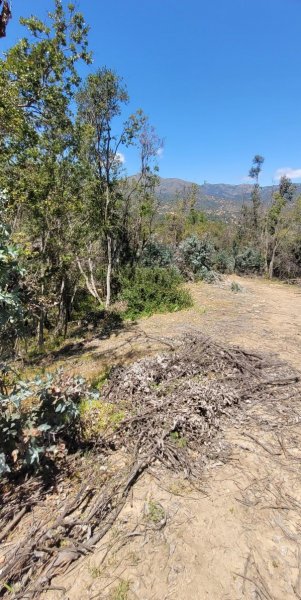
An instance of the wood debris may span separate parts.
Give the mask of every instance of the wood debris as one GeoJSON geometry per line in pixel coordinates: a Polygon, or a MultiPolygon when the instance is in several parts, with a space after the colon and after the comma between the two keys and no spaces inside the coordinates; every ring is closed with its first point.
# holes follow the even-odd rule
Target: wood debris
{"type": "Polygon", "coordinates": [[[113,525],[121,511],[135,482],[151,466],[162,465],[166,468],[183,472],[190,477],[200,477],[202,467],[212,453],[215,438],[230,419],[240,421],[243,411],[258,404],[280,402],[283,397],[301,400],[301,388],[299,374],[276,358],[262,355],[234,347],[230,348],[199,334],[174,340],[174,350],[140,360],[127,367],[116,367],[102,391],[102,399],[126,410],[126,416],[114,432],[96,441],[90,466],[81,476],[81,484],[70,489],[57,506],[55,514],[50,511],[39,521],[32,520],[22,535],[12,536],[15,526],[21,531],[22,518],[28,519],[31,509],[42,497],[42,484],[38,478],[32,478],[6,493],[6,500],[0,512],[2,557],[0,572],[2,587],[0,595],[12,598],[39,598],[43,590],[51,589],[51,582],[54,576],[64,573],[70,565],[91,552],[113,525]],[[107,473],[103,466],[108,457],[122,449],[126,457],[122,467],[107,473]]]}

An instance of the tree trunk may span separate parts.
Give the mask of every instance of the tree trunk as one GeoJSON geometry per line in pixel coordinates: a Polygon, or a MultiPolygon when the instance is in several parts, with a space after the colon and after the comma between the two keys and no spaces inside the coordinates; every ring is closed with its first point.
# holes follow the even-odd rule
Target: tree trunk
{"type": "Polygon", "coordinates": [[[80,271],[80,272],[84,278],[86,285],[87,288],[89,292],[94,298],[98,300],[99,304],[102,304],[102,300],[100,297],[95,284],[93,273],[93,267],[92,260],[88,258],[88,263],[90,275],[90,281],[89,279],[87,275],[86,275],[82,266],[79,258],[77,256],[76,258],[78,267],[80,271]]]}
{"type": "Polygon", "coordinates": [[[42,232],[41,239],[41,257],[42,261],[40,267],[41,294],[41,299],[40,303],[38,320],[37,337],[39,349],[42,349],[44,344],[44,335],[45,313],[44,305],[45,283],[45,275],[46,265],[45,267],[46,259],[46,248],[49,234],[44,228],[42,232]]]}
{"type": "Polygon", "coordinates": [[[274,265],[276,253],[277,248],[277,244],[276,243],[273,249],[272,255],[269,266],[269,278],[271,279],[273,278],[274,270],[274,265]]]}
{"type": "Polygon", "coordinates": [[[269,251],[269,237],[267,225],[266,223],[265,228],[263,235],[263,240],[265,252],[264,253],[264,272],[267,277],[269,273],[268,255],[269,251]]]}
{"type": "Polygon", "coordinates": [[[44,344],[44,319],[45,315],[44,313],[44,309],[41,305],[39,312],[38,325],[37,333],[38,343],[39,348],[42,349],[44,344]]]}
{"type": "Polygon", "coordinates": [[[60,292],[59,308],[58,313],[58,317],[56,329],[56,332],[59,336],[62,333],[64,325],[65,302],[65,278],[63,274],[62,278],[60,292]]]}
{"type": "Polygon", "coordinates": [[[4,0],[2,8],[1,9],[2,0],[0,0],[0,6],[1,10],[0,15],[0,38],[5,37],[6,37],[6,27],[8,22],[11,18],[12,15],[10,5],[8,1],[9,0],[4,0]]]}
{"type": "Polygon", "coordinates": [[[66,339],[68,328],[68,323],[70,322],[72,314],[72,309],[76,292],[77,287],[68,277],[65,273],[62,277],[60,292],[60,299],[59,306],[58,321],[56,330],[59,335],[63,335],[66,339]]]}
{"type": "Polygon", "coordinates": [[[106,286],[106,308],[110,307],[111,299],[111,285],[112,263],[112,240],[110,235],[108,235],[107,238],[107,245],[108,263],[107,267],[106,286]]]}
{"type": "MultiPolygon", "coordinates": [[[[106,287],[106,302],[105,307],[108,308],[111,302],[111,285],[112,263],[112,239],[110,233],[107,233],[107,258],[108,262],[107,266],[106,287]]],[[[107,177],[106,186],[106,194],[105,217],[105,223],[108,231],[110,231],[108,227],[109,223],[109,210],[110,198],[109,175],[109,170],[107,170],[106,179],[107,177]]]]}
{"type": "Polygon", "coordinates": [[[68,280],[65,274],[62,277],[60,293],[59,309],[58,320],[57,324],[56,331],[58,335],[63,335],[65,339],[67,333],[68,323],[70,316],[70,303],[69,284],[68,280]]]}

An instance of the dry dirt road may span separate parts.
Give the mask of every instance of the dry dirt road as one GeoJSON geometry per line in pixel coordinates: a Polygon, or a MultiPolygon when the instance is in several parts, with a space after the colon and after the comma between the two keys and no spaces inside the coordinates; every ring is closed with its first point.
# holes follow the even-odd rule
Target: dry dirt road
{"type": "Polygon", "coordinates": [[[239,344],[252,349],[275,352],[301,370],[301,287],[291,286],[276,282],[268,282],[261,279],[241,278],[235,277],[227,280],[223,286],[211,286],[207,284],[196,284],[189,286],[195,302],[193,310],[167,315],[157,315],[141,322],[140,327],[147,333],[162,335],[174,335],[190,329],[200,329],[212,336],[233,344],[239,344]],[[231,281],[237,282],[242,288],[241,292],[231,292],[231,281]]]}
{"type": "MultiPolygon", "coordinates": [[[[42,597],[53,600],[61,597],[76,600],[106,599],[111,600],[297,600],[301,598],[301,400],[293,401],[285,407],[292,420],[284,422],[282,429],[276,427],[283,410],[264,406],[256,410],[256,419],[247,419],[243,425],[228,425],[219,437],[231,447],[230,458],[224,462],[211,460],[197,490],[182,476],[148,473],[136,483],[131,501],[127,503],[114,527],[91,556],[87,557],[68,574],[52,583],[58,586],[64,585],[68,590],[66,594],[59,591],[48,592],[42,597]],[[161,529],[145,525],[145,505],[162,508],[167,519],[161,529]]],[[[301,289],[260,280],[234,278],[244,288],[238,294],[231,291],[230,280],[219,286],[196,284],[190,286],[195,303],[191,310],[165,315],[156,315],[102,341],[94,337],[85,345],[86,357],[70,358],[70,368],[77,369],[85,365],[91,377],[107,362],[114,360],[129,361],[157,348],[159,338],[170,338],[197,329],[225,342],[263,351],[272,351],[301,370],[301,289]]]]}
{"type": "Polygon", "coordinates": [[[91,339],[85,343],[78,356],[67,357],[63,360],[59,359],[60,365],[66,366],[75,371],[84,371],[86,375],[92,377],[101,371],[105,365],[109,366],[114,362],[129,362],[163,347],[158,340],[162,338],[170,338],[198,330],[226,343],[241,345],[247,348],[276,353],[301,371],[301,287],[291,286],[276,282],[269,282],[262,279],[231,277],[219,285],[210,285],[202,283],[188,285],[194,301],[193,308],[175,313],[161,314],[142,319],[134,325],[128,325],[112,334],[108,339],[99,339],[98,335],[91,334],[91,339]],[[234,280],[243,290],[239,292],[231,292],[231,284],[234,280]]]}

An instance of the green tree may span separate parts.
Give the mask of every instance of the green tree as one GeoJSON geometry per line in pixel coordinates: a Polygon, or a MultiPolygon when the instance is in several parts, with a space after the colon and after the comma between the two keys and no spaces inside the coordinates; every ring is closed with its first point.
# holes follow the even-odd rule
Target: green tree
{"type": "Polygon", "coordinates": [[[252,208],[253,226],[255,232],[258,233],[259,225],[259,216],[261,204],[260,191],[259,180],[259,176],[261,172],[264,161],[263,157],[259,155],[255,155],[253,159],[253,164],[249,172],[249,176],[254,180],[254,183],[251,195],[252,204],[252,208]]]}
{"type": "MultiPolygon", "coordinates": [[[[123,110],[129,99],[126,88],[121,78],[111,70],[105,67],[90,75],[77,95],[78,111],[78,125],[83,141],[82,146],[84,155],[83,160],[87,166],[87,173],[83,183],[90,196],[90,222],[92,238],[89,250],[98,240],[104,249],[104,259],[106,264],[105,307],[110,305],[112,292],[111,287],[113,267],[120,260],[121,248],[124,244],[130,212],[130,202],[138,195],[146,201],[146,190],[154,184],[148,169],[150,155],[153,155],[155,144],[151,139],[147,130],[147,120],[141,109],[131,115],[119,126],[123,110]],[[142,166],[140,175],[131,187],[119,185],[122,178],[122,163],[120,150],[131,145],[138,145],[140,149],[142,166]]],[[[93,273],[93,262],[90,255],[86,260],[88,271],[84,269],[83,263],[78,256],[78,264],[89,290],[96,298],[100,299],[93,273]]],[[[147,209],[144,202],[144,209],[141,202],[140,218],[147,209]]],[[[139,229],[142,230],[142,219],[140,219],[139,229]]]]}
{"type": "Polygon", "coordinates": [[[188,186],[185,186],[181,193],[176,193],[174,208],[166,217],[165,222],[167,230],[168,241],[176,246],[178,246],[189,233],[192,233],[191,226],[196,225],[204,221],[204,217],[203,213],[197,210],[196,206],[198,194],[198,188],[197,184],[192,184],[188,186]]]}
{"type": "Polygon", "coordinates": [[[292,201],[294,195],[295,187],[292,183],[291,180],[284,175],[280,180],[278,190],[273,195],[272,203],[267,212],[266,216],[265,239],[265,264],[266,272],[270,278],[273,278],[275,261],[276,255],[280,245],[286,235],[287,229],[284,218],[284,210],[288,202],[292,201]]]}
{"type": "Polygon", "coordinates": [[[7,205],[5,193],[1,191],[0,196],[0,297],[0,347],[2,359],[12,349],[17,338],[22,332],[23,312],[22,297],[22,293],[21,289],[23,272],[20,263],[20,249],[12,242],[10,228],[6,218],[7,214],[7,205]]]}
{"type": "Polygon", "coordinates": [[[31,245],[31,272],[35,285],[38,308],[38,344],[43,345],[46,312],[48,307],[62,304],[58,297],[64,288],[65,258],[62,254],[66,252],[64,238],[70,205],[70,175],[72,171],[74,126],[71,108],[75,92],[80,82],[75,64],[80,60],[90,63],[91,58],[87,48],[87,37],[88,29],[81,14],[76,12],[72,4],[68,5],[67,14],[63,9],[61,0],[55,0],[53,13],[49,13],[47,24],[34,17],[21,19],[21,23],[29,30],[29,38],[25,37],[9,50],[0,64],[0,150],[7,166],[0,174],[0,187],[7,189],[10,206],[15,215],[14,224],[15,229],[21,226],[31,245]],[[52,299],[48,288],[51,283],[52,299]],[[55,277],[59,272],[62,277],[55,277]]]}
{"type": "Polygon", "coordinates": [[[140,170],[136,177],[125,180],[125,187],[123,191],[124,203],[123,208],[122,227],[121,232],[123,240],[123,257],[126,263],[129,260],[132,264],[138,262],[146,245],[150,239],[154,230],[155,220],[158,209],[158,199],[155,192],[158,184],[158,167],[156,163],[158,152],[163,146],[163,142],[157,134],[154,127],[149,123],[147,118],[143,116],[143,123],[141,129],[138,133],[135,143],[137,147],[140,161],[140,170]]]}

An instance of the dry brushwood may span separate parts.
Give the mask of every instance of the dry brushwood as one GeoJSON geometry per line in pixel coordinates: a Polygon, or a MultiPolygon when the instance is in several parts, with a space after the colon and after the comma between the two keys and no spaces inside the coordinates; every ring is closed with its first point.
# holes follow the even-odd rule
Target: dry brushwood
{"type": "MultiPolygon", "coordinates": [[[[228,348],[199,334],[174,341],[174,350],[143,359],[127,367],[115,367],[102,393],[104,400],[126,410],[127,414],[116,430],[95,446],[92,469],[82,477],[82,485],[57,507],[56,518],[50,517],[42,522],[33,521],[23,538],[9,544],[4,550],[4,559],[1,565],[2,596],[8,595],[12,598],[39,598],[43,590],[50,589],[53,577],[66,571],[70,564],[89,553],[111,528],[125,503],[132,486],[142,473],[151,465],[161,463],[168,468],[182,471],[191,476],[198,474],[210,451],[210,447],[217,432],[229,418],[238,419],[242,408],[257,403],[275,403],[284,397],[301,398],[301,390],[298,373],[276,359],[263,356],[237,348],[228,348]],[[101,479],[97,466],[105,459],[99,448],[105,446],[111,449],[126,448],[127,464],[108,478],[101,479]]],[[[7,536],[19,522],[19,512],[23,507],[11,498],[13,509],[3,509],[0,522],[7,536]]],[[[26,510],[30,510],[29,500],[26,510]]],[[[27,485],[33,485],[30,479],[27,485]]]]}
{"type": "Polygon", "coordinates": [[[130,409],[131,416],[123,421],[114,436],[116,445],[121,443],[135,452],[136,456],[155,455],[165,466],[175,468],[184,467],[190,472],[193,466],[191,450],[195,451],[198,460],[206,458],[206,448],[215,435],[226,415],[232,414],[235,407],[264,400],[274,400],[283,395],[283,387],[293,395],[300,393],[299,374],[277,359],[264,356],[237,348],[227,348],[200,335],[192,337],[185,337],[173,353],[160,354],[153,358],[142,359],[129,367],[116,367],[104,392],[106,400],[115,404],[125,403],[130,409]]]}

